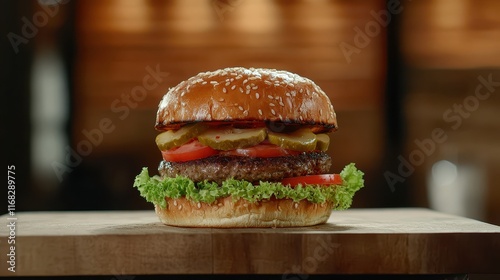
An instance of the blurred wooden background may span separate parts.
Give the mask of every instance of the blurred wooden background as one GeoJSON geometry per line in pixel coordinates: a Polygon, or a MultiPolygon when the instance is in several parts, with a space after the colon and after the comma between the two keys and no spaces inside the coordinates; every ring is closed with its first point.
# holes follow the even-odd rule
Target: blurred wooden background
{"type": "MultiPolygon", "coordinates": [[[[29,70],[29,58],[44,48],[62,49],[69,77],[70,113],[67,128],[69,143],[74,149],[88,138],[83,131],[96,131],[103,119],[109,120],[114,129],[103,137],[61,183],[32,177],[28,195],[20,202],[28,209],[150,209],[132,186],[133,179],[143,165],[155,171],[161,156],[154,143],[156,132],[153,128],[157,104],[168,88],[200,72],[231,66],[265,67],[289,70],[314,80],[330,96],[337,112],[340,128],[331,138],[332,171],[337,171],[349,162],[355,162],[366,174],[366,186],[355,198],[353,207],[435,206],[436,193],[443,190],[452,202],[462,206],[457,213],[500,224],[500,180],[494,174],[500,164],[499,138],[500,116],[498,91],[494,85],[487,100],[480,100],[467,117],[460,117],[461,123],[455,130],[443,114],[473,97],[482,77],[500,83],[500,19],[497,15],[500,2],[493,0],[386,1],[380,0],[331,1],[201,0],[168,1],[150,0],[95,1],[70,1],[62,6],[19,55],[12,55],[12,63],[21,62],[29,70]],[[400,176],[401,158],[407,159],[418,147],[414,141],[428,138],[435,128],[442,128],[448,139],[415,166],[412,175],[400,176]],[[468,182],[468,189],[460,189],[452,184],[445,189],[436,185],[432,178],[433,166],[441,160],[451,161],[458,170],[473,170],[473,175],[453,178],[468,182]],[[144,77],[150,75],[151,69],[159,71],[158,84],[137,101],[130,97],[134,88],[142,86],[144,77]],[[403,179],[392,185],[387,179],[388,171],[403,179]],[[480,197],[469,200],[476,192],[480,197]]],[[[18,25],[5,30],[20,32],[23,23],[18,20],[44,10],[39,1],[27,8],[17,6],[17,13],[9,19],[18,25]]],[[[445,211],[456,212],[454,207],[438,201],[445,211]]],[[[28,97],[27,88],[20,90],[28,97]]],[[[4,48],[11,53],[11,46],[4,48]]]]}

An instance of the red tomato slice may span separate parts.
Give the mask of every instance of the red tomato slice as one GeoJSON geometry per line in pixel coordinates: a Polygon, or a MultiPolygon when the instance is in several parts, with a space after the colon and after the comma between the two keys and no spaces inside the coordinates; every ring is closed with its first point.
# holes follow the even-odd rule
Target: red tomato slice
{"type": "Polygon", "coordinates": [[[272,157],[277,157],[291,155],[296,155],[301,152],[284,149],[278,146],[271,144],[260,144],[258,145],[247,148],[242,148],[223,152],[224,155],[242,156],[251,157],[259,157],[263,158],[272,157]]]}
{"type": "Polygon", "coordinates": [[[218,153],[218,151],[208,146],[203,145],[198,140],[193,140],[193,141],[178,147],[165,151],[161,151],[164,160],[168,161],[177,162],[189,161],[203,158],[208,157],[214,155],[218,153]]]}
{"type": "Polygon", "coordinates": [[[342,179],[340,175],[338,174],[321,174],[319,175],[311,175],[301,176],[295,177],[285,178],[281,181],[283,185],[289,185],[293,187],[297,186],[298,184],[305,185],[315,184],[318,185],[338,185],[342,184],[342,179]]]}

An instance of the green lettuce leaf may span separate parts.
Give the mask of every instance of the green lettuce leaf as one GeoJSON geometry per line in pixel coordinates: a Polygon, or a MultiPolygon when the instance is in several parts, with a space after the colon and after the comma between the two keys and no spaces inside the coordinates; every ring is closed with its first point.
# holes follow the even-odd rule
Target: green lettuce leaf
{"type": "Polygon", "coordinates": [[[305,186],[299,185],[293,188],[286,186],[279,182],[265,182],[261,181],[259,185],[254,185],[248,181],[242,180],[229,179],[223,182],[220,186],[216,183],[206,181],[195,183],[188,178],[182,176],[162,179],[157,175],[150,177],[147,168],[143,168],[140,174],[136,176],[133,186],[139,190],[141,196],[149,202],[156,204],[163,208],[167,207],[165,197],[174,198],[186,197],[189,200],[196,202],[212,203],[219,198],[231,196],[236,200],[240,199],[244,199],[250,202],[254,202],[273,197],[280,199],[285,198],[291,199],[296,202],[303,200],[307,200],[314,203],[333,202],[336,210],[346,209],[350,207],[355,193],[364,186],[363,172],[357,169],[353,163],[345,167],[340,174],[343,180],[341,185],[322,186],[316,185],[309,185],[305,186]]]}

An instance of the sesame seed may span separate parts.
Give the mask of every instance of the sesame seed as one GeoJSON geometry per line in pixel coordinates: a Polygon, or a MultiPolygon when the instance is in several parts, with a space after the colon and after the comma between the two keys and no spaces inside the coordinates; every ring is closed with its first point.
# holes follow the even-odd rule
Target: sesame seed
{"type": "Polygon", "coordinates": [[[256,100],[257,98],[258,100],[260,96],[259,93],[255,93],[256,100]]]}
{"type": "Polygon", "coordinates": [[[225,86],[229,86],[230,84],[229,80],[228,82],[225,83],[225,86]]]}
{"type": "Polygon", "coordinates": [[[207,81],[203,81],[202,84],[203,85],[207,84],[207,81]]]}
{"type": "Polygon", "coordinates": [[[263,115],[262,110],[260,109],[258,109],[258,113],[261,115],[263,115]]]}
{"type": "Polygon", "coordinates": [[[218,85],[218,82],[216,81],[210,81],[210,83],[214,85],[218,85]]]}
{"type": "Polygon", "coordinates": [[[269,95],[268,96],[269,99],[274,99],[273,96],[269,95]]]}
{"type": "Polygon", "coordinates": [[[247,94],[250,94],[250,89],[247,89],[245,93],[245,94],[249,95],[247,94]]]}
{"type": "Polygon", "coordinates": [[[248,81],[248,79],[245,79],[243,82],[243,84],[247,83],[248,81]]]}
{"type": "Polygon", "coordinates": [[[231,90],[234,90],[236,87],[236,85],[233,85],[231,88],[231,90]]]}
{"type": "Polygon", "coordinates": [[[245,109],[241,106],[238,106],[239,110],[243,111],[245,109]]]}
{"type": "Polygon", "coordinates": [[[244,116],[248,116],[248,110],[245,110],[243,113],[244,116]]]}
{"type": "Polygon", "coordinates": [[[299,91],[299,93],[303,93],[303,89],[302,87],[299,91]]]}
{"type": "Polygon", "coordinates": [[[223,98],[220,98],[219,101],[222,102],[226,99],[223,98]]]}
{"type": "Polygon", "coordinates": [[[222,92],[223,90],[223,93],[227,93],[227,92],[226,88],[223,88],[222,92]]]}
{"type": "Polygon", "coordinates": [[[177,201],[175,199],[173,202],[174,207],[175,206],[177,206],[177,201]]]}
{"type": "Polygon", "coordinates": [[[247,85],[246,88],[248,90],[251,88],[250,85],[247,85]]]}
{"type": "Polygon", "coordinates": [[[198,209],[199,208],[201,208],[201,203],[199,201],[197,204],[198,209]]]}
{"type": "Polygon", "coordinates": [[[276,115],[276,113],[274,109],[271,109],[271,113],[274,115],[276,115]]]}
{"type": "Polygon", "coordinates": [[[257,90],[258,88],[258,86],[256,86],[252,87],[253,90],[257,90]]]}
{"type": "Polygon", "coordinates": [[[284,107],[284,104],[281,100],[279,103],[280,106],[284,107]]]}
{"type": "Polygon", "coordinates": [[[272,82],[271,82],[267,80],[263,82],[268,85],[272,85],[272,82]]]}
{"type": "Polygon", "coordinates": [[[269,103],[269,106],[274,107],[276,105],[273,103],[269,103]]]}
{"type": "Polygon", "coordinates": [[[288,91],[285,95],[288,97],[292,96],[291,95],[288,91]]]}

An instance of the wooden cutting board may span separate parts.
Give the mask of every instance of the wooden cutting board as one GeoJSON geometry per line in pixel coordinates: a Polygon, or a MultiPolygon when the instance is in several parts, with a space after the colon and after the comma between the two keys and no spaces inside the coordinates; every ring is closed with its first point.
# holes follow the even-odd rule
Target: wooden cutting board
{"type": "MultiPolygon", "coordinates": [[[[278,228],[254,229],[205,229],[169,227],[160,223],[153,211],[69,212],[34,212],[16,213],[15,244],[16,275],[97,275],[186,274],[281,274],[285,275],[301,274],[421,274],[500,273],[500,227],[465,218],[440,213],[425,209],[405,208],[401,209],[353,209],[345,211],[335,211],[327,224],[310,227],[282,229],[278,228]]],[[[2,265],[1,276],[15,275],[5,267],[9,257],[10,245],[6,242],[12,233],[5,226],[0,229],[0,261],[2,265]]],[[[3,215],[3,221],[8,221],[9,216],[3,215]]]]}

